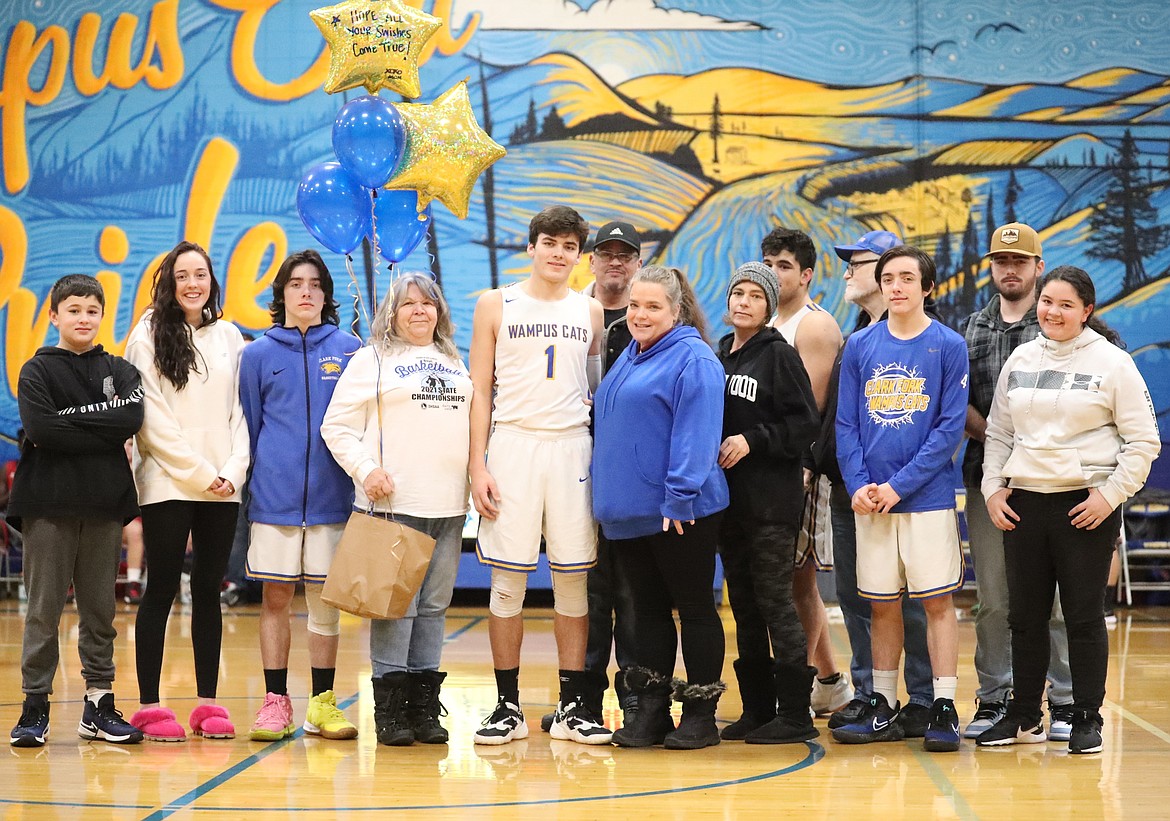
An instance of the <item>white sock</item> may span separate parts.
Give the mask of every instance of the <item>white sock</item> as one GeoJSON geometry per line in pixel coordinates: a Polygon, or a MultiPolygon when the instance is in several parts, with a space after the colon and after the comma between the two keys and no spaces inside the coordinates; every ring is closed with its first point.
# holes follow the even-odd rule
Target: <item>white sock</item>
{"type": "Polygon", "coordinates": [[[892,707],[897,703],[897,694],[898,670],[882,670],[874,669],[872,673],[875,693],[882,695],[886,700],[888,704],[892,707]]]}
{"type": "Polygon", "coordinates": [[[142,572],[141,568],[128,568],[126,572],[127,583],[133,583],[141,581],[142,572]]]}
{"type": "Polygon", "coordinates": [[[957,689],[957,676],[933,677],[933,690],[935,699],[944,698],[954,701],[957,689]]]}
{"type": "Polygon", "coordinates": [[[86,699],[92,703],[96,707],[99,703],[102,697],[108,694],[112,695],[112,690],[92,688],[87,688],[86,695],[86,699]]]}

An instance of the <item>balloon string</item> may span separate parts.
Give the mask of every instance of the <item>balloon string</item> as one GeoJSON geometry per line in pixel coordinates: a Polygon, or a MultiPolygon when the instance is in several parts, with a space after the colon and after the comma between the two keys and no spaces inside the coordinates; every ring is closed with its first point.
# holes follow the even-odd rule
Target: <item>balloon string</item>
{"type": "Polygon", "coordinates": [[[372,329],[364,300],[362,299],[361,288],[354,269],[352,257],[348,253],[345,257],[347,270],[350,280],[347,289],[352,297],[354,309],[354,316],[351,326],[351,331],[356,336],[361,336],[360,331],[359,318],[365,319],[367,329],[372,329]]]}
{"type": "Polygon", "coordinates": [[[370,239],[372,247],[373,270],[371,279],[372,297],[375,308],[380,304],[377,295],[377,274],[381,259],[380,247],[378,239],[377,219],[375,205],[378,195],[376,189],[371,189],[371,228],[370,239]]]}
{"type": "Polygon", "coordinates": [[[433,278],[437,261],[432,249],[433,245],[432,229],[433,227],[433,218],[427,222],[424,239],[426,240],[427,254],[429,262],[429,269],[433,278]]]}

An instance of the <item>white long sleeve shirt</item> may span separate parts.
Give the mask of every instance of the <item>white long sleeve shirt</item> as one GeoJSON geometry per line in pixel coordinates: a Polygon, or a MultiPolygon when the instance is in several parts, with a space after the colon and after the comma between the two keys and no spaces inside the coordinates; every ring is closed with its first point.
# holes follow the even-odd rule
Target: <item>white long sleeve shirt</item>
{"type": "Polygon", "coordinates": [[[239,397],[239,361],[245,343],[240,332],[232,323],[221,320],[193,331],[198,371],[192,370],[186,386],[180,390],[158,372],[155,363],[149,310],[131,331],[124,357],[140,370],[145,394],[144,422],[136,438],[135,478],[141,505],[174,500],[239,502],[238,494],[225,499],[206,490],[219,477],[226,479],[238,490],[246,479],[249,462],[249,436],[239,397]]]}
{"type": "Polygon", "coordinates": [[[1087,326],[1075,339],[1057,343],[1042,336],[1018,347],[1006,361],[996,388],[986,433],[982,494],[987,498],[1004,487],[1047,493],[1096,487],[1115,509],[1143,486],[1161,445],[1154,408],[1146,385],[1130,355],[1087,326]]]}
{"type": "Polygon", "coordinates": [[[440,352],[434,345],[412,347],[381,359],[380,387],[382,400],[381,444],[379,440],[378,402],[379,378],[378,356],[373,347],[364,347],[355,354],[338,382],[321,427],[322,436],[338,464],[355,480],[355,506],[364,509],[370,504],[364,488],[365,478],[380,465],[390,475],[395,487],[393,494],[374,505],[379,512],[393,512],[424,518],[442,518],[465,515],[469,503],[468,460],[471,380],[463,363],[440,352]]]}

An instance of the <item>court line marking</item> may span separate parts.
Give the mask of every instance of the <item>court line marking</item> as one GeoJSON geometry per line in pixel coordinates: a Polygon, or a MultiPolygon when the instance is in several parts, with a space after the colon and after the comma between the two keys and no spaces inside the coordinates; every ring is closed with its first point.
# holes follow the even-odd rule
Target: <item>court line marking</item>
{"type": "Polygon", "coordinates": [[[948,799],[956,815],[961,819],[968,819],[972,821],[978,821],[979,817],[953,783],[934,759],[935,754],[929,753],[914,743],[915,739],[906,745],[911,751],[915,759],[923,769],[944,798],[948,799]]]}
{"type": "Polygon", "coordinates": [[[430,804],[406,806],[372,806],[315,808],[295,807],[273,808],[241,807],[189,807],[194,812],[309,813],[386,812],[418,811],[446,809],[472,809],[518,807],[569,804],[671,795],[741,785],[766,780],[799,771],[813,765],[824,757],[826,751],[818,742],[806,741],[807,755],[800,761],[781,769],[746,777],[685,787],[667,788],[631,793],[622,793],[566,798],[555,798],[514,801],[445,804],[430,804]]]}
{"type": "Polygon", "coordinates": [[[1112,701],[1106,699],[1105,705],[1112,711],[1150,733],[1165,743],[1170,744],[1170,734],[1127,709],[1112,701]]]}

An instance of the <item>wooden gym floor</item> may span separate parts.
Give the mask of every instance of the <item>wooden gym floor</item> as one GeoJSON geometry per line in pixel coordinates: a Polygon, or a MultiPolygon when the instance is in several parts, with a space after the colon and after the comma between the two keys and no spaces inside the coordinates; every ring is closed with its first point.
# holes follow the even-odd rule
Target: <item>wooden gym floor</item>
{"type": "MultiPolygon", "coordinates": [[[[264,695],[254,606],[225,610],[220,700],[231,712],[240,736],[229,741],[193,739],[181,744],[145,743],[130,747],[84,742],[76,736],[83,692],[76,653],[77,615],[67,608],[49,743],[42,749],[9,749],[0,760],[0,819],[187,819],[364,818],[377,816],[420,818],[594,819],[718,817],[729,818],[1037,819],[1041,818],[1126,819],[1170,817],[1170,608],[1119,610],[1120,623],[1110,630],[1112,651],[1105,714],[1105,753],[1074,758],[1058,743],[978,751],[966,740],[958,754],[926,754],[918,741],[847,747],[833,743],[824,728],[817,742],[774,747],[727,743],[702,751],[627,750],[555,741],[539,731],[540,716],[555,705],[557,677],[550,610],[529,610],[521,676],[523,706],[532,732],[528,739],[497,748],[473,746],[472,733],[495,703],[485,609],[460,607],[449,614],[443,664],[449,675],[443,693],[451,744],[393,749],[377,745],[374,735],[365,622],[344,615],[337,685],[338,700],[361,731],[357,741],[332,742],[297,734],[288,741],[269,744],[248,741],[247,731],[264,695]]],[[[0,722],[7,733],[19,716],[22,613],[18,601],[0,600],[0,722]]],[[[163,681],[164,700],[184,720],[194,705],[188,614],[172,613],[163,681]]],[[[133,607],[120,606],[117,649],[119,705],[128,717],[136,705],[133,652],[133,607]]],[[[968,597],[961,599],[960,713],[964,723],[972,714],[974,636],[968,597]]],[[[308,693],[308,666],[301,614],[295,626],[289,685],[300,726],[308,693]]],[[[729,657],[725,669],[731,687],[718,712],[722,723],[739,713],[729,657]]],[[[839,664],[847,665],[848,645],[838,615],[831,627],[839,664]]],[[[606,722],[621,720],[611,693],[607,700],[606,722]]],[[[729,648],[734,648],[733,623],[724,609],[729,648]]]]}

